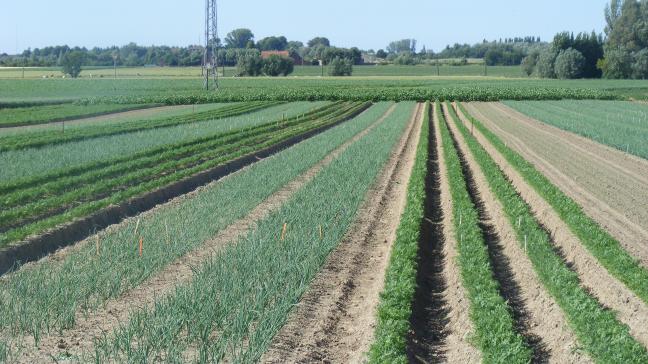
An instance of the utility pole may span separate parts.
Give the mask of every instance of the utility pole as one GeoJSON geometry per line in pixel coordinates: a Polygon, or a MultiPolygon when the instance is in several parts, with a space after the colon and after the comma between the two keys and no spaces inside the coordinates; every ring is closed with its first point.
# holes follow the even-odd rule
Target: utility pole
{"type": "Polygon", "coordinates": [[[487,76],[488,75],[487,70],[487,63],[485,59],[484,62],[484,76],[487,76]]]}
{"type": "Polygon", "coordinates": [[[214,89],[218,89],[218,64],[217,45],[216,43],[218,38],[217,29],[217,0],[205,0],[205,45],[203,61],[204,89],[209,90],[210,88],[210,78],[212,79],[213,87],[214,89]]]}
{"type": "Polygon", "coordinates": [[[117,79],[117,64],[118,54],[115,52],[114,51],[112,58],[113,58],[114,66],[114,78],[117,79]]]}

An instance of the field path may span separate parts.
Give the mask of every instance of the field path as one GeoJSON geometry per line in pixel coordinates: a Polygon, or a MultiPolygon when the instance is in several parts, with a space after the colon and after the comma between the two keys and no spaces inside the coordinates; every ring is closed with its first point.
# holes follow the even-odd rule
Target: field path
{"type": "MultiPolygon", "coordinates": [[[[469,149],[463,136],[453,122],[449,121],[450,129],[458,143],[460,151],[470,168],[479,195],[484,204],[483,207],[499,239],[502,254],[510,264],[512,278],[518,286],[519,291],[517,295],[521,302],[513,302],[509,298],[509,304],[515,306],[521,306],[522,315],[521,332],[532,340],[531,345],[535,352],[535,361],[542,362],[569,363],[588,363],[593,361],[577,350],[579,346],[577,338],[569,326],[567,320],[562,311],[540,281],[534,270],[532,263],[519,244],[514,230],[504,212],[503,206],[491,190],[486,177],[469,149]]],[[[447,120],[452,120],[448,114],[447,120]]]]}
{"type": "Polygon", "coordinates": [[[630,254],[638,258],[644,266],[648,268],[648,196],[648,161],[624,153],[617,150],[535,120],[499,103],[465,103],[467,111],[480,121],[532,164],[564,192],[582,206],[585,212],[615,237],[630,254]]]}
{"type": "MultiPolygon", "coordinates": [[[[396,108],[395,104],[367,128],[360,132],[330,153],[322,160],[269,197],[243,218],[233,223],[206,242],[143,282],[136,288],[126,292],[118,298],[107,302],[104,307],[95,312],[87,314],[80,311],[76,313],[76,326],[72,329],[41,338],[39,347],[35,350],[33,337],[26,337],[22,339],[23,354],[17,362],[22,363],[49,362],[52,357],[59,357],[63,354],[75,356],[87,355],[93,352],[93,339],[108,335],[121,324],[125,324],[134,310],[151,308],[157,300],[173,292],[176,286],[190,281],[193,276],[193,267],[199,267],[225,246],[235,242],[255,227],[256,222],[278,209],[300,189],[333,161],[351,145],[384,121],[396,108]]],[[[149,214],[166,205],[179,203],[188,196],[184,195],[146,213],[149,214]]],[[[76,246],[59,252],[53,258],[59,260],[71,249],[78,249],[80,244],[76,246]]],[[[192,195],[204,188],[209,188],[211,184],[189,194],[192,195]]],[[[93,241],[91,236],[84,244],[93,241]]]]}
{"type": "MultiPolygon", "coordinates": [[[[474,134],[477,139],[512,183],[520,195],[531,208],[533,213],[540,223],[549,231],[553,232],[552,237],[557,249],[563,256],[566,262],[578,275],[584,288],[589,292],[604,306],[615,311],[618,319],[629,327],[631,335],[643,345],[648,346],[648,306],[622,283],[609,274],[607,270],[592,256],[553,209],[524,179],[506,160],[479,131],[475,129],[474,134]]],[[[460,117],[469,128],[471,124],[465,119],[463,114],[459,111],[460,117]]]]}
{"type": "Polygon", "coordinates": [[[417,104],[407,129],[378,178],[374,186],[370,189],[355,221],[339,245],[330,255],[297,306],[289,316],[287,322],[275,337],[268,352],[262,357],[261,362],[281,363],[307,362],[362,363],[372,341],[379,295],[383,288],[385,271],[389,260],[391,249],[405,204],[409,178],[414,162],[421,129],[424,105],[417,104]]]}

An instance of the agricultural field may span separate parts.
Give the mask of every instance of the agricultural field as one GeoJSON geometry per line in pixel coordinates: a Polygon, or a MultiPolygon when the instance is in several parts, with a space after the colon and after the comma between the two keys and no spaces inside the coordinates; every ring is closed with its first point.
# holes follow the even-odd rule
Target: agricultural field
{"type": "Polygon", "coordinates": [[[347,79],[310,75],[316,69],[296,69],[304,75],[282,79],[224,78],[218,92],[200,92],[200,80],[191,73],[172,75],[153,69],[143,78],[0,79],[0,282],[0,363],[82,362],[330,362],[339,363],[471,362],[648,363],[648,182],[648,105],[631,99],[648,89],[642,81],[546,80],[519,78],[427,75],[425,68],[382,66],[347,79]]]}

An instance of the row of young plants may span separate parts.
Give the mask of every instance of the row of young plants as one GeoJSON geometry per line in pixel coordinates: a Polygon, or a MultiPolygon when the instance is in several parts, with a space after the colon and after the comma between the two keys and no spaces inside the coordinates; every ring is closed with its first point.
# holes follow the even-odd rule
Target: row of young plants
{"type": "Polygon", "coordinates": [[[502,204],[504,213],[515,232],[518,243],[528,256],[540,280],[561,308],[584,349],[598,362],[609,363],[642,363],[648,361],[648,351],[630,335],[628,327],[616,320],[614,312],[606,309],[582,287],[577,273],[570,269],[560,256],[556,252],[555,247],[549,234],[540,224],[529,207],[495,162],[460,120],[450,105],[445,105],[448,111],[487,180],[490,189],[502,204]]]}
{"type": "MultiPolygon", "coordinates": [[[[23,335],[33,335],[37,342],[43,333],[74,327],[76,311],[90,313],[110,300],[137,286],[173,261],[200,246],[226,227],[247,215],[259,204],[350,139],[373,124],[391,108],[391,103],[378,103],[350,121],[339,125],[198,191],[193,195],[174,204],[163,206],[152,213],[143,215],[89,239],[87,243],[74,248],[58,260],[45,260],[35,265],[18,269],[0,281],[0,333],[5,340],[23,335]],[[143,254],[138,255],[138,242],[141,238],[143,242],[143,254]]],[[[323,226],[325,236],[338,227],[334,220],[323,226]]],[[[290,223],[288,237],[294,236],[295,225],[290,223]]],[[[238,266],[249,271],[255,264],[238,266]]],[[[337,193],[329,193],[329,198],[337,193]]]]}
{"type": "Polygon", "coordinates": [[[622,282],[632,291],[645,302],[648,303],[648,270],[641,266],[640,262],[626,251],[621,244],[584,212],[580,206],[552,183],[530,163],[519,154],[511,149],[477,119],[473,117],[459,103],[459,107],[462,112],[484,136],[506,159],[524,178],[540,196],[548,202],[593,256],[616,278],[622,282]]]}
{"type": "Polygon", "coordinates": [[[415,162],[408,185],[406,205],[402,215],[393,245],[389,263],[385,276],[384,288],[380,296],[380,303],[377,310],[377,324],[375,329],[374,338],[369,354],[369,361],[373,363],[408,363],[406,350],[408,333],[410,329],[410,319],[412,312],[412,304],[416,288],[417,267],[420,262],[417,262],[421,225],[424,214],[426,176],[428,172],[428,149],[430,133],[430,105],[428,101],[425,106],[423,123],[417,149],[415,162]]]}
{"type": "Polygon", "coordinates": [[[208,121],[241,115],[253,112],[276,105],[276,102],[252,102],[248,103],[238,103],[220,108],[187,115],[170,117],[165,119],[143,120],[130,121],[118,124],[113,124],[98,126],[91,128],[76,129],[67,132],[53,131],[47,131],[22,135],[11,136],[0,138],[0,152],[4,151],[43,147],[44,146],[66,143],[75,141],[136,132],[147,130],[170,127],[204,121],[208,121]]]}
{"type": "Polygon", "coordinates": [[[178,287],[174,294],[159,300],[154,308],[135,311],[128,323],[96,342],[94,360],[144,362],[160,358],[168,362],[194,361],[199,362],[257,362],[319,270],[332,250],[337,246],[352,224],[362,202],[404,131],[412,114],[414,103],[399,104],[394,112],[366,135],[352,145],[299,191],[276,212],[259,222],[256,229],[236,244],[229,246],[197,270],[191,283],[178,287]]]}
{"type": "Polygon", "coordinates": [[[0,128],[45,124],[98,116],[114,113],[149,108],[154,107],[159,105],[136,104],[134,105],[106,104],[86,105],[64,104],[52,105],[22,108],[16,108],[0,109],[0,128]]]}
{"type": "Polygon", "coordinates": [[[441,138],[452,200],[452,218],[458,253],[458,262],[463,284],[466,289],[470,304],[470,316],[474,326],[474,339],[483,356],[484,362],[503,362],[526,363],[531,361],[533,353],[523,337],[516,331],[514,318],[508,304],[500,294],[500,287],[494,276],[484,236],[479,224],[479,213],[469,193],[464,168],[441,108],[441,103],[436,103],[436,111],[439,116],[441,138]]]}
{"type": "Polygon", "coordinates": [[[190,148],[172,148],[163,153],[138,160],[131,158],[126,163],[110,165],[109,170],[93,170],[85,174],[79,174],[26,189],[15,191],[2,197],[5,206],[12,209],[0,212],[0,231],[18,220],[48,212],[52,209],[59,210],[71,203],[77,204],[92,201],[95,196],[104,196],[106,191],[118,191],[151,180],[162,174],[175,172],[217,159],[228,160],[231,153],[240,153],[241,149],[264,145],[291,135],[300,130],[309,130],[361,111],[363,106],[350,104],[333,109],[327,108],[328,115],[318,114],[310,118],[303,118],[281,123],[272,122],[252,129],[233,132],[226,138],[218,137],[190,148]]]}
{"type": "Polygon", "coordinates": [[[79,217],[85,216],[110,205],[122,203],[128,199],[225,163],[239,157],[270,146],[306,132],[344,121],[355,116],[371,105],[367,103],[353,103],[326,110],[330,114],[322,116],[319,112],[315,117],[295,119],[286,124],[273,122],[252,129],[242,130],[228,138],[212,143],[208,141],[196,151],[172,150],[165,158],[154,161],[146,160],[147,166],[138,165],[136,161],[129,162],[112,175],[91,172],[91,181],[86,181],[74,182],[75,176],[47,186],[29,199],[21,190],[15,191],[7,196],[7,202],[19,200],[19,205],[0,213],[0,245],[5,245],[79,217]],[[65,186],[72,179],[72,187],[65,186]]]}
{"type": "Polygon", "coordinates": [[[74,181],[85,183],[91,182],[95,178],[104,178],[113,176],[121,170],[135,169],[144,167],[170,159],[175,159],[196,153],[205,147],[210,148],[229,142],[236,142],[242,133],[253,135],[293,125],[297,122],[312,120],[327,116],[349,107],[350,105],[330,104],[312,109],[306,112],[291,116],[284,120],[275,117],[263,123],[253,123],[248,126],[235,127],[226,131],[219,129],[213,132],[178,142],[149,148],[133,154],[98,160],[56,170],[48,173],[22,178],[14,179],[8,182],[0,183],[0,195],[4,204],[9,205],[26,201],[19,198],[8,197],[15,191],[22,191],[26,194],[26,198],[38,197],[38,193],[43,191],[58,191],[60,183],[66,186],[74,186],[74,181]],[[97,177],[93,177],[92,172],[102,173],[97,177]],[[151,164],[140,164],[145,162],[151,164]]]}
{"type": "Polygon", "coordinates": [[[0,184],[0,199],[4,206],[11,207],[41,198],[46,194],[50,195],[76,187],[116,177],[128,172],[136,170],[140,172],[147,168],[153,167],[158,168],[164,163],[176,163],[181,166],[197,161],[201,161],[240,147],[240,142],[248,138],[263,136],[270,132],[282,130],[310,121],[322,121],[342,115],[358,106],[349,104],[343,105],[337,104],[319,108],[298,117],[293,117],[283,121],[273,121],[248,128],[240,128],[225,132],[216,133],[187,141],[151,149],[124,157],[119,157],[86,164],[35,177],[0,184]]]}
{"type": "Polygon", "coordinates": [[[476,85],[472,87],[405,87],[401,86],[385,87],[308,87],[299,87],[279,86],[271,89],[261,88],[228,88],[221,90],[217,93],[184,93],[137,96],[125,95],[121,96],[88,98],[79,100],[79,104],[114,103],[132,104],[137,103],[159,103],[169,105],[196,104],[220,102],[281,101],[319,101],[323,100],[336,101],[412,101],[433,100],[488,101],[511,100],[607,99],[618,99],[618,96],[601,89],[506,86],[494,87],[476,85]]]}
{"type": "MultiPolygon", "coordinates": [[[[119,157],[123,158],[173,144],[181,144],[244,128],[252,128],[262,124],[303,115],[331,103],[329,102],[298,102],[294,103],[284,103],[255,112],[228,118],[147,130],[138,132],[114,135],[28,149],[8,151],[0,153],[0,168],[3,172],[0,176],[0,183],[7,183],[44,175],[97,162],[111,160],[119,157]]],[[[198,106],[197,109],[212,109],[224,106],[221,104],[205,104],[205,107],[198,106]]],[[[83,127],[78,129],[91,128],[95,125],[83,127]]],[[[188,114],[185,112],[174,115],[188,114]]]]}

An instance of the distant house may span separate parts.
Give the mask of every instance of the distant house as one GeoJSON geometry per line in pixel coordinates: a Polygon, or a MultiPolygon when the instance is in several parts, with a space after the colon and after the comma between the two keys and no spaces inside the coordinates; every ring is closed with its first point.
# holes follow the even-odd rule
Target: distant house
{"type": "Polygon", "coordinates": [[[271,56],[273,55],[277,55],[283,57],[292,59],[295,65],[303,65],[303,59],[295,52],[291,55],[289,51],[278,51],[274,50],[272,51],[262,51],[261,54],[262,59],[266,59],[271,56]]]}

